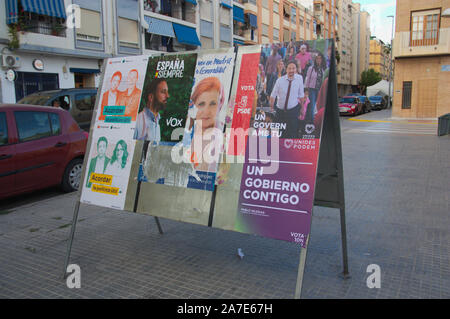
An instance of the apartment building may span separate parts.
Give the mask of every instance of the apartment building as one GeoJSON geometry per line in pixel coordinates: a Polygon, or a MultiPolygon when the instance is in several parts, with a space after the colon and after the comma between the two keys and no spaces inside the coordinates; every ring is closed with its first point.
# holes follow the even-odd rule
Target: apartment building
{"type": "Polygon", "coordinates": [[[314,0],[314,15],[317,21],[316,30],[318,37],[323,38],[336,38],[338,31],[338,9],[336,8],[338,5],[338,0],[314,0]]]}
{"type": "Polygon", "coordinates": [[[370,41],[371,37],[370,24],[370,17],[369,13],[365,11],[360,11],[360,23],[359,36],[360,48],[359,53],[360,69],[360,73],[364,71],[369,69],[370,57],[370,41]]]}
{"type": "Polygon", "coordinates": [[[357,86],[357,82],[352,82],[353,52],[353,45],[354,41],[353,32],[353,19],[352,0],[338,0],[338,35],[337,39],[338,63],[337,77],[338,81],[338,95],[343,96],[353,91],[353,86],[357,86]]]}
{"type": "Polygon", "coordinates": [[[351,82],[354,90],[358,88],[358,85],[361,78],[361,73],[369,68],[369,60],[370,38],[371,34],[370,29],[370,16],[367,12],[361,11],[361,5],[358,3],[352,3],[350,8],[352,17],[352,34],[353,38],[352,45],[352,61],[351,82]]]}
{"type": "Polygon", "coordinates": [[[393,102],[393,116],[405,118],[435,118],[450,112],[450,89],[450,17],[448,13],[450,6],[450,0],[397,0],[396,15],[396,24],[393,48],[393,53],[395,60],[394,89],[393,102]]]}
{"type": "Polygon", "coordinates": [[[377,72],[379,72],[383,80],[392,81],[389,75],[390,69],[390,51],[389,47],[385,45],[383,41],[379,39],[374,38],[370,40],[370,49],[369,68],[373,69],[377,72]]]}
{"type": "Polygon", "coordinates": [[[0,47],[2,64],[0,82],[0,103],[14,103],[23,97],[37,91],[62,88],[85,87],[97,87],[100,79],[100,70],[104,59],[109,57],[148,54],[158,51],[170,52],[192,50],[201,46],[199,32],[206,47],[232,46],[232,29],[231,1],[221,1],[225,5],[220,5],[215,1],[202,0],[203,8],[201,13],[197,0],[51,0],[6,0],[0,2],[0,47]],[[228,13],[228,19],[216,19],[228,13]]]}
{"type": "Polygon", "coordinates": [[[294,41],[305,40],[317,39],[316,19],[314,17],[313,4],[313,0],[246,0],[233,1],[233,42],[238,45],[251,44],[294,41]]]}

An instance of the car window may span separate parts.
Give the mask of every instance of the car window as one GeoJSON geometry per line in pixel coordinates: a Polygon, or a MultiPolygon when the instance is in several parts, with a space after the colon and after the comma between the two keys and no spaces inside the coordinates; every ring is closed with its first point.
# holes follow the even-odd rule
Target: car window
{"type": "Polygon", "coordinates": [[[341,98],[340,103],[357,103],[357,99],[355,98],[341,98]]]}
{"type": "Polygon", "coordinates": [[[33,94],[28,96],[27,96],[18,101],[17,104],[22,104],[41,105],[46,105],[49,100],[51,97],[51,95],[47,95],[33,94]]]}
{"type": "Polygon", "coordinates": [[[0,146],[8,144],[8,131],[7,126],[6,115],[4,112],[0,112],[0,146]]]}
{"type": "Polygon", "coordinates": [[[60,135],[61,133],[61,127],[59,115],[54,113],[49,113],[50,120],[52,132],[53,135],[60,135]]]}
{"type": "Polygon", "coordinates": [[[80,110],[84,111],[93,110],[95,102],[96,96],[96,94],[90,93],[87,93],[83,94],[76,94],[75,97],[75,101],[76,107],[80,110]]]}
{"type": "Polygon", "coordinates": [[[51,106],[56,107],[60,107],[66,110],[69,110],[70,108],[70,96],[68,95],[62,95],[64,96],[60,96],[52,100],[49,104],[51,106]]]}
{"type": "Polygon", "coordinates": [[[24,142],[51,136],[52,134],[48,112],[21,111],[17,111],[13,113],[15,116],[17,129],[19,137],[19,142],[24,142]]]}

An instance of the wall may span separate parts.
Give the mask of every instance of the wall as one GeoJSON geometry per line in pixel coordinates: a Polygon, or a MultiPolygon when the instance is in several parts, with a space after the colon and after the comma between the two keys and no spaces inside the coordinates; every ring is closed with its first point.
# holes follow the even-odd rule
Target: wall
{"type": "Polygon", "coordinates": [[[450,105],[448,102],[450,99],[450,72],[441,70],[443,65],[450,65],[450,56],[441,57],[412,58],[404,59],[396,59],[396,67],[394,83],[394,94],[393,117],[418,118],[435,118],[450,112],[450,105]],[[402,109],[402,89],[404,81],[412,81],[412,88],[411,109],[402,109]]]}
{"type": "MultiPolygon", "coordinates": [[[[21,67],[14,70],[16,71],[25,72],[57,73],[59,78],[59,88],[73,88],[75,84],[74,78],[74,74],[69,71],[70,68],[76,68],[99,69],[98,60],[89,59],[81,59],[39,54],[18,53],[14,53],[15,55],[19,55],[21,59],[21,67]],[[44,71],[38,71],[33,68],[32,63],[34,59],[41,59],[44,63],[44,71]],[[67,73],[63,73],[63,66],[65,65],[67,69],[67,73]]],[[[2,94],[2,99],[1,103],[16,103],[15,92],[14,82],[9,82],[6,78],[6,69],[0,69],[0,78],[2,94]]],[[[95,86],[98,86],[100,76],[96,76],[95,86]]],[[[4,48],[0,45],[0,49],[4,48]]]]}

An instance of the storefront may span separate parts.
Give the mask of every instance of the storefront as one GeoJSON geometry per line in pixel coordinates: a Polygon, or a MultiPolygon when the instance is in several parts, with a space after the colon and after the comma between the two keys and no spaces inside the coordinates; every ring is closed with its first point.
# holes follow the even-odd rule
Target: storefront
{"type": "Polygon", "coordinates": [[[101,65],[103,60],[99,59],[86,59],[38,53],[31,53],[20,51],[15,51],[7,54],[15,57],[17,62],[15,66],[10,68],[2,68],[1,73],[0,82],[1,94],[0,103],[15,103],[23,97],[38,91],[68,88],[97,87],[100,79],[99,75],[101,65]],[[12,69],[15,73],[15,77],[6,78],[6,73],[12,69]]]}

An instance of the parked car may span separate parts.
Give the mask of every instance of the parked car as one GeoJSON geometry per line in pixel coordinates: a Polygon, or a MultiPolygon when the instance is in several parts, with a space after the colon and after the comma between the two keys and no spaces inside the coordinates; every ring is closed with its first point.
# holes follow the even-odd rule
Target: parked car
{"type": "Polygon", "coordinates": [[[369,99],[372,104],[372,109],[375,110],[381,110],[387,107],[385,103],[386,103],[382,96],[376,95],[377,96],[373,96],[369,97],[369,99]]]}
{"type": "Polygon", "coordinates": [[[65,192],[75,191],[80,185],[82,166],[88,137],[88,133],[82,131],[68,112],[60,108],[33,105],[3,104],[0,108],[0,184],[0,198],[14,195],[56,185],[60,185],[65,192]]]}
{"type": "Polygon", "coordinates": [[[370,100],[366,97],[368,96],[361,95],[357,97],[361,100],[361,101],[363,104],[363,113],[366,113],[371,111],[372,110],[372,106],[370,100]]]}
{"type": "Polygon", "coordinates": [[[343,96],[339,101],[339,111],[340,115],[355,115],[362,114],[363,112],[363,104],[359,98],[355,96],[343,96]]]}
{"type": "Polygon", "coordinates": [[[95,105],[97,92],[97,88],[74,88],[70,89],[62,89],[47,91],[42,91],[34,93],[23,98],[16,103],[21,104],[26,104],[48,106],[58,106],[70,112],[72,116],[82,129],[88,131],[90,125],[93,112],[95,105]]]}

